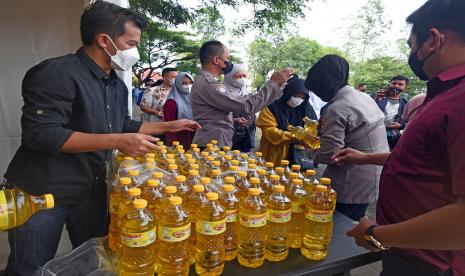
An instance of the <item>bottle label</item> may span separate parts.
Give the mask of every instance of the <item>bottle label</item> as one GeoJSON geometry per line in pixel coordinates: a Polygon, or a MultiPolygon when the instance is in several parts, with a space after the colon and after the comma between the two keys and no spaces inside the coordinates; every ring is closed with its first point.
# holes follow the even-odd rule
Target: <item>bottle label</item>
{"type": "Polygon", "coordinates": [[[7,228],[8,224],[8,208],[6,198],[4,191],[0,191],[0,230],[4,230],[7,228]]]}
{"type": "Polygon", "coordinates": [[[268,221],[276,223],[282,223],[289,222],[291,219],[291,213],[292,215],[291,209],[287,210],[283,210],[285,211],[277,210],[268,210],[268,221]]]}
{"type": "Polygon", "coordinates": [[[156,232],[155,228],[152,229],[146,232],[140,233],[127,233],[123,231],[121,233],[121,238],[122,244],[128,247],[143,247],[152,244],[156,239],[156,232]]]}
{"type": "Polygon", "coordinates": [[[266,225],[267,219],[267,213],[263,213],[265,214],[254,215],[244,214],[239,214],[240,224],[246,227],[261,227],[266,225]]]}
{"type": "Polygon", "coordinates": [[[189,238],[191,233],[191,223],[188,224],[184,226],[174,228],[161,226],[158,227],[158,236],[160,240],[168,242],[178,242],[183,241],[189,238]]]}
{"type": "Polygon", "coordinates": [[[226,210],[226,222],[237,222],[238,220],[238,214],[237,210],[226,210]]]}
{"type": "Polygon", "coordinates": [[[298,201],[297,202],[293,201],[292,204],[292,212],[295,213],[303,213],[305,209],[305,205],[302,202],[298,201]]]}
{"type": "Polygon", "coordinates": [[[196,232],[206,235],[215,235],[224,233],[226,230],[226,218],[219,221],[212,221],[214,222],[206,221],[196,221],[196,232]]]}
{"type": "Polygon", "coordinates": [[[305,215],[306,218],[312,221],[317,222],[325,223],[333,221],[332,220],[333,214],[333,210],[318,210],[311,208],[308,210],[306,210],[305,215]]]}

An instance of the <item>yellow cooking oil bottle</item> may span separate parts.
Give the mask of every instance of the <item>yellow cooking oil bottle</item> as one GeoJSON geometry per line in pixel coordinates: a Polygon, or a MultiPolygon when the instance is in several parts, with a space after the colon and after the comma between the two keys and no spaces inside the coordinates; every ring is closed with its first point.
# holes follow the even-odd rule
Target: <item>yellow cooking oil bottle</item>
{"type": "Polygon", "coordinates": [[[160,276],[171,276],[175,275],[184,276],[188,276],[189,272],[189,238],[191,231],[191,222],[187,211],[182,206],[182,198],[177,196],[169,197],[169,205],[164,209],[161,212],[160,218],[158,222],[158,230],[157,234],[159,240],[158,265],[157,274],[160,276]]]}
{"type": "Polygon", "coordinates": [[[188,177],[186,181],[186,184],[192,189],[193,186],[201,183],[201,177],[198,170],[196,169],[192,169],[188,171],[188,177]]]}
{"type": "Polygon", "coordinates": [[[238,190],[238,194],[237,194],[239,198],[240,199],[244,198],[248,196],[248,190],[251,186],[251,185],[247,177],[247,172],[242,170],[237,173],[238,177],[236,181],[236,187],[238,190]]]}
{"type": "Polygon", "coordinates": [[[211,171],[211,182],[210,186],[212,191],[218,193],[222,192],[222,187],[224,184],[224,182],[222,178],[221,177],[221,172],[219,169],[215,169],[211,171]]]}
{"type": "Polygon", "coordinates": [[[162,192],[160,189],[159,185],[159,181],[155,179],[150,179],[146,181],[146,184],[143,189],[141,197],[146,200],[148,204],[147,209],[154,217],[156,219],[156,213],[155,215],[156,208],[156,204],[163,196],[162,192]]]}
{"type": "Polygon", "coordinates": [[[291,188],[285,192],[287,196],[292,202],[292,217],[291,221],[289,225],[288,238],[288,246],[292,248],[301,248],[304,231],[305,223],[306,223],[304,211],[305,209],[305,201],[308,195],[302,184],[303,183],[301,179],[294,179],[292,182],[291,188]]]}
{"type": "Polygon", "coordinates": [[[46,210],[54,207],[54,198],[52,194],[46,194],[38,196],[34,196],[16,188],[17,189],[0,190],[0,230],[2,231],[19,226],[27,222],[33,214],[41,210],[46,210]]]}
{"type": "Polygon", "coordinates": [[[183,175],[179,175],[175,177],[176,183],[175,185],[177,189],[177,195],[179,196],[185,201],[187,197],[190,192],[190,187],[186,182],[187,178],[183,175]]]}
{"type": "Polygon", "coordinates": [[[240,200],[239,209],[239,220],[238,251],[238,260],[240,265],[251,268],[256,268],[264,264],[265,238],[265,227],[267,223],[267,209],[265,204],[260,197],[260,190],[256,188],[250,188],[248,191],[248,196],[240,200]]]}
{"type": "Polygon", "coordinates": [[[159,183],[158,187],[162,192],[164,188],[167,185],[163,178],[165,173],[156,171],[152,173],[152,178],[158,181],[159,183]]]}
{"type": "MultiPolygon", "coordinates": [[[[224,184],[223,187],[223,192],[220,197],[219,202],[224,207],[226,214],[226,228],[224,244],[225,248],[225,261],[229,261],[235,259],[237,255],[238,241],[238,216],[239,200],[236,196],[236,194],[234,191],[235,187],[231,184],[224,184]]],[[[226,176],[225,181],[227,177],[226,176]]],[[[225,182],[228,183],[228,181],[225,182]]]]}
{"type": "Polygon", "coordinates": [[[260,167],[265,167],[265,163],[266,163],[263,157],[263,153],[261,152],[255,152],[256,160],[256,165],[260,167]]]}
{"type": "Polygon", "coordinates": [[[307,192],[309,195],[312,194],[315,188],[319,183],[316,176],[316,171],[311,169],[310,169],[306,171],[304,181],[304,187],[307,192]]]}
{"type": "Polygon", "coordinates": [[[189,238],[189,248],[190,264],[194,263],[195,259],[196,235],[195,228],[196,218],[196,214],[202,204],[205,204],[207,201],[205,193],[205,186],[201,184],[197,184],[193,186],[192,185],[192,189],[185,202],[184,205],[185,210],[188,211],[189,215],[191,219],[191,234],[189,238]]]}
{"type": "Polygon", "coordinates": [[[331,241],[333,225],[332,219],[333,215],[333,203],[328,192],[327,186],[321,185],[317,185],[315,191],[305,200],[305,221],[303,243],[301,249],[302,255],[311,260],[321,260],[326,257],[330,241],[331,241]]]}
{"type": "Polygon", "coordinates": [[[127,193],[124,198],[120,202],[117,209],[117,225],[119,233],[119,234],[115,240],[115,251],[119,252],[121,249],[122,244],[121,243],[121,226],[122,220],[129,210],[131,210],[133,206],[133,202],[135,199],[139,199],[141,194],[141,190],[138,188],[129,188],[127,193]]]}
{"type": "Polygon", "coordinates": [[[304,178],[303,174],[300,172],[301,168],[301,166],[296,164],[292,165],[291,168],[292,172],[297,173],[297,176],[298,178],[303,180],[304,178]]]}
{"type": "Polygon", "coordinates": [[[140,177],[140,171],[138,170],[129,170],[128,173],[128,177],[132,178],[131,179],[132,183],[131,183],[133,187],[138,187],[143,185],[142,181],[140,177]]]}
{"type": "Polygon", "coordinates": [[[265,197],[271,194],[273,190],[272,186],[270,179],[267,174],[265,169],[258,169],[257,172],[258,175],[260,180],[261,185],[260,185],[265,194],[265,197]]]}
{"type": "Polygon", "coordinates": [[[156,262],[156,256],[154,253],[154,246],[156,238],[156,223],[151,213],[146,209],[147,205],[147,201],[143,199],[137,199],[133,201],[133,208],[123,217],[121,225],[121,237],[122,247],[118,259],[118,273],[123,276],[142,275],[152,276],[155,272],[156,262]]]}
{"type": "Polygon", "coordinates": [[[262,188],[260,184],[261,184],[260,179],[261,178],[255,177],[251,177],[250,179],[249,177],[250,188],[257,188],[260,192],[259,196],[262,198],[263,202],[265,202],[266,196],[265,192],[262,188]]]}
{"type": "Polygon", "coordinates": [[[274,163],[272,162],[266,162],[264,166],[267,173],[267,175],[268,177],[277,173],[275,171],[274,168],[274,163]]]}
{"type": "Polygon", "coordinates": [[[231,191],[235,194],[238,193],[239,190],[235,187],[236,180],[235,177],[231,176],[226,176],[224,179],[224,183],[222,188],[221,186],[221,191],[220,195],[223,191],[224,193],[224,185],[232,185],[233,187],[233,191],[231,191]]]}
{"type": "Polygon", "coordinates": [[[169,200],[169,198],[176,196],[177,196],[177,190],[176,186],[168,185],[163,188],[162,193],[162,198],[160,198],[157,202],[156,200],[155,213],[155,217],[158,218],[160,217],[162,211],[170,205],[169,200]]]}
{"type": "Polygon", "coordinates": [[[266,198],[266,206],[268,210],[267,223],[265,227],[265,257],[267,260],[276,262],[286,259],[288,254],[288,242],[287,244],[289,226],[292,214],[292,206],[291,201],[284,193],[285,187],[282,185],[273,186],[273,193],[266,198]]]}
{"type": "Polygon", "coordinates": [[[195,259],[195,269],[198,275],[221,275],[224,269],[225,255],[225,247],[224,243],[225,239],[224,234],[226,230],[226,213],[224,208],[218,203],[218,193],[213,193],[211,192],[206,194],[207,203],[201,205],[196,215],[196,229],[197,237],[195,259]]]}
{"type": "Polygon", "coordinates": [[[290,183],[288,178],[285,174],[284,171],[286,170],[282,167],[276,167],[275,170],[276,174],[280,177],[280,184],[284,186],[289,189],[290,187],[290,183]]]}
{"type": "Polygon", "coordinates": [[[118,183],[120,184],[112,186],[110,191],[109,198],[109,205],[110,221],[108,237],[108,242],[110,250],[115,251],[119,250],[120,229],[118,225],[118,208],[120,203],[127,197],[129,188],[131,187],[131,179],[128,177],[120,177],[118,183]]]}
{"type": "Polygon", "coordinates": [[[336,192],[331,186],[331,179],[329,178],[321,178],[320,180],[320,184],[323,185],[327,186],[329,196],[333,203],[333,211],[336,207],[337,194],[336,192]]]}

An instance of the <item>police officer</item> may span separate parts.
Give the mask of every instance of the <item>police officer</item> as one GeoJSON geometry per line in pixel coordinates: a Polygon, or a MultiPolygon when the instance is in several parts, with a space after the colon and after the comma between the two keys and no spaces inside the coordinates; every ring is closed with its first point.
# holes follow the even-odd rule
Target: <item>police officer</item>
{"type": "Polygon", "coordinates": [[[232,139],[234,132],[234,128],[232,118],[232,112],[246,114],[254,114],[282,96],[282,90],[293,71],[287,69],[274,73],[259,93],[244,97],[230,93],[218,79],[220,75],[230,72],[232,68],[232,64],[229,60],[229,49],[219,41],[208,41],[203,44],[199,53],[202,70],[195,79],[192,89],[192,106],[194,119],[202,126],[196,133],[193,142],[203,147],[213,139],[217,140],[220,147],[228,146],[232,146],[232,139]]]}

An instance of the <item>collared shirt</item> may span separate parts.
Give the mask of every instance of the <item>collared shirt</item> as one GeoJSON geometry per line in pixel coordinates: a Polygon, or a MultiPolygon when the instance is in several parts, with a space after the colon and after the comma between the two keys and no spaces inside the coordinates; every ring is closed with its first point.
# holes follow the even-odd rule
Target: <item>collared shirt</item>
{"type": "Polygon", "coordinates": [[[156,122],[163,121],[163,107],[169,94],[171,90],[171,87],[168,87],[163,84],[155,87],[147,88],[144,93],[143,97],[141,101],[141,106],[145,106],[152,109],[156,111],[156,114],[152,114],[143,112],[141,115],[143,121],[152,122],[156,122]]]}
{"type": "Polygon", "coordinates": [[[108,76],[81,48],[76,53],[43,61],[29,70],[25,75],[22,86],[22,94],[24,101],[21,120],[22,132],[22,143],[11,162],[5,175],[7,182],[35,195],[49,193],[54,195],[56,204],[71,204],[83,202],[89,199],[97,183],[103,185],[106,164],[109,160],[111,151],[102,151],[83,153],[61,153],[61,148],[74,131],[101,134],[128,132],[138,132],[142,122],[132,121],[128,115],[127,100],[128,90],[123,81],[119,79],[113,69],[108,76]]]}
{"type": "MultiPolygon", "coordinates": [[[[405,131],[384,167],[380,182],[380,195],[377,211],[377,219],[379,224],[391,224],[404,221],[456,202],[458,196],[465,196],[465,104],[465,63],[442,73],[428,82],[428,86],[426,100],[417,112],[416,117],[405,131]]],[[[401,254],[411,254],[441,269],[447,269],[451,266],[455,275],[465,275],[465,250],[446,250],[392,249],[401,254]]],[[[437,237],[442,240],[448,237],[437,237]]],[[[450,226],[455,222],[451,221],[450,226]]]]}

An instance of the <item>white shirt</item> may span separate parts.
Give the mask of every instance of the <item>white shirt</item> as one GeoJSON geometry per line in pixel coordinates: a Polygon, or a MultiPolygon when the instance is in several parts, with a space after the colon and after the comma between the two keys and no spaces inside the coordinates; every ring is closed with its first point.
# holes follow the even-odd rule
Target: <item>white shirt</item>
{"type": "Polygon", "coordinates": [[[323,107],[328,103],[321,100],[321,99],[312,92],[310,90],[309,97],[309,102],[310,104],[313,108],[316,114],[318,119],[320,118],[320,112],[322,108],[323,107]]]}
{"type": "Polygon", "coordinates": [[[384,113],[385,117],[385,121],[384,119],[385,125],[394,122],[395,117],[397,116],[400,103],[400,100],[392,99],[388,99],[387,105],[386,105],[384,113]]]}

